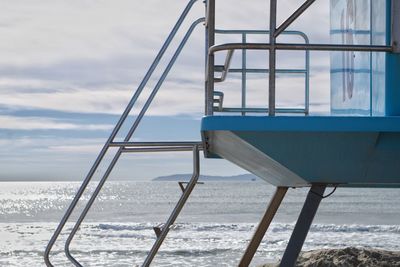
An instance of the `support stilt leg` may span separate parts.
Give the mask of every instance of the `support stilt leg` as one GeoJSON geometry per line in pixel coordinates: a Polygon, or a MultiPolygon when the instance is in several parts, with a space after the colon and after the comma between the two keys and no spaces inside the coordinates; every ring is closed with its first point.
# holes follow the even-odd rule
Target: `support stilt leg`
{"type": "Polygon", "coordinates": [[[290,267],[295,266],[295,264],[299,255],[316,213],[320,203],[323,197],[324,192],[326,188],[326,185],[313,185],[309,192],[296,224],[280,264],[280,267],[290,267]]]}
{"type": "Polygon", "coordinates": [[[248,267],[251,262],[262,240],[280,205],[288,189],[287,187],[278,187],[276,190],[274,195],[270,202],[266,211],[255,232],[241,260],[238,267],[248,267]]]}

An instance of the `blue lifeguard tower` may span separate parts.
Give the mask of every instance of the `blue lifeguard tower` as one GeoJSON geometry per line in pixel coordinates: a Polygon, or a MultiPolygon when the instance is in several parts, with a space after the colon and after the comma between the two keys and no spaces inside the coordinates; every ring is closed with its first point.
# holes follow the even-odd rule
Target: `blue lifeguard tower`
{"type": "Polygon", "coordinates": [[[260,177],[277,189],[238,266],[248,266],[285,195],[289,188],[311,187],[281,262],[280,266],[294,266],[321,200],[326,196],[325,191],[328,186],[334,191],[337,187],[400,187],[400,0],[330,0],[331,28],[331,44],[310,43],[306,33],[286,29],[316,1],[308,0],[281,24],[277,25],[277,0],[270,0],[270,25],[268,30],[224,30],[215,28],[215,0],[205,0],[206,16],[195,21],[189,29],[124,139],[118,141],[117,136],[144,88],[196,0],[191,0],[184,10],[98,157],[50,241],[45,253],[45,263],[50,267],[49,253],[101,162],[112,146],[118,148],[110,164],[72,229],[65,246],[66,255],[74,265],[81,266],[78,260],[73,257],[69,249],[70,243],[116,163],[122,154],[144,152],[193,151],[193,175],[186,187],[182,186],[183,194],[167,222],[155,227],[156,241],[143,266],[149,266],[197,182],[199,175],[199,151],[203,150],[205,158],[225,159],[260,177]],[[195,27],[204,23],[206,32],[206,44],[205,115],[201,122],[202,141],[197,142],[137,142],[131,141],[135,131],[195,27]],[[331,113],[323,116],[310,115],[309,79],[310,75],[310,51],[328,51],[331,55],[331,113]],[[276,85],[277,74],[304,75],[304,105],[300,107],[284,107],[276,105],[276,92],[280,90],[276,85]],[[246,95],[246,82],[248,73],[267,73],[270,81],[264,85],[268,96],[268,103],[261,107],[247,106],[246,95]],[[226,106],[225,95],[229,93],[216,90],[216,85],[229,79],[229,73],[241,73],[241,104],[233,107],[226,106]],[[304,68],[294,69],[277,69],[277,51],[304,51],[304,68]],[[246,66],[248,50],[263,50],[269,53],[268,69],[251,69],[246,66]],[[241,43],[215,43],[216,35],[233,35],[241,37],[241,43]],[[280,35],[293,35],[302,38],[302,43],[280,43],[280,35]],[[265,35],[269,43],[249,43],[246,38],[250,35],[265,35]],[[230,63],[235,52],[241,54],[241,68],[232,68],[230,63]],[[221,53],[226,57],[224,65],[216,65],[215,55],[221,53]]]}

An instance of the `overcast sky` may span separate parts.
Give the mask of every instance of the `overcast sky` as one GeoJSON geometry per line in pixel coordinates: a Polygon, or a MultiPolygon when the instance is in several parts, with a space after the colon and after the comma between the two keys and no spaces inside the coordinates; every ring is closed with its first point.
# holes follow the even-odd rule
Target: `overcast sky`
{"type": "MultiPolygon", "coordinates": [[[[186,4],[188,0],[112,0],[1,0],[0,30],[0,180],[59,180],[82,180],[92,164],[116,121],[140,82],[168,33],[186,4]]],[[[199,124],[204,108],[204,28],[201,24],[192,36],[149,111],[149,115],[135,137],[136,140],[200,140],[199,124]]],[[[164,155],[132,155],[125,157],[113,175],[114,179],[146,179],[174,173],[187,173],[191,171],[190,153],[164,155]]],[[[268,29],[268,1],[262,0],[247,1],[217,0],[217,27],[227,29],[268,29]]],[[[311,111],[316,113],[329,111],[329,53],[312,53],[311,99],[312,103],[311,111]]],[[[314,43],[329,42],[329,0],[320,0],[298,21],[289,28],[306,32],[314,43]]],[[[278,79],[278,105],[301,106],[304,87],[304,78],[298,76],[278,79]]],[[[267,77],[255,77],[249,84],[249,105],[265,107],[267,103],[267,77]]],[[[204,174],[231,175],[245,172],[221,160],[207,160],[203,165],[204,174]]],[[[240,79],[232,74],[226,83],[217,89],[226,91],[227,105],[236,106],[240,103],[240,79]]],[[[304,64],[303,54],[297,52],[278,56],[278,67],[298,68],[304,64]]],[[[278,22],[282,21],[304,1],[297,0],[280,0],[278,22]]],[[[204,5],[198,1],[178,37],[182,37],[190,22],[204,15],[204,5]]],[[[266,67],[267,53],[255,52],[249,55],[249,66],[266,67]]],[[[149,84],[154,85],[161,72],[161,67],[149,84]]],[[[232,37],[225,39],[218,37],[218,41],[241,41],[232,37]]],[[[267,41],[267,36],[253,37],[255,41],[267,41]]],[[[239,64],[240,53],[236,53],[233,64],[239,64]]],[[[222,54],[216,58],[222,63],[222,54]]],[[[168,59],[173,50],[167,52],[168,59]]]]}

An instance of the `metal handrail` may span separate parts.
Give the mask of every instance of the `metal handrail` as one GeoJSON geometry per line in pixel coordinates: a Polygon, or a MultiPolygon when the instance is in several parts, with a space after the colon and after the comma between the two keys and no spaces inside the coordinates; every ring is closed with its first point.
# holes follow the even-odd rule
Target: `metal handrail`
{"type": "Polygon", "coordinates": [[[172,141],[165,141],[161,142],[113,142],[109,145],[112,147],[158,147],[177,146],[192,146],[196,145],[201,146],[201,142],[189,141],[178,141],[180,142],[172,141]]]}
{"type": "MultiPolygon", "coordinates": [[[[392,46],[378,45],[345,45],[323,44],[290,44],[278,43],[274,45],[276,50],[294,50],[333,51],[347,51],[370,52],[392,52],[392,46]]],[[[216,45],[209,48],[209,54],[213,54],[219,51],[244,49],[247,50],[270,50],[273,46],[269,43],[224,43],[226,44],[216,45]]]]}
{"type": "MultiPolygon", "coordinates": [[[[218,110],[218,111],[222,112],[235,113],[264,113],[264,114],[269,112],[269,109],[267,108],[252,108],[254,107],[238,108],[224,107],[218,110]]],[[[276,108],[276,112],[279,113],[285,114],[300,113],[305,113],[305,109],[301,108],[276,108]]]]}
{"type": "MultiPolygon", "coordinates": [[[[183,11],[157,55],[135,93],[132,97],[123,113],[99,154],[87,175],[57,227],[46,248],[44,254],[44,261],[47,267],[53,266],[49,257],[52,249],[60,234],[92,178],[98,167],[108,151],[110,145],[114,140],[139,97],[147,83],[150,79],[154,71],[160,62],[182,24],[190,11],[197,0],[190,0],[183,11]]],[[[101,181],[96,188],[95,192],[97,196],[105,181],[108,177],[115,164],[121,155],[122,150],[121,147],[115,155],[101,181]]],[[[81,266],[71,255],[69,249],[69,244],[66,243],[65,250],[67,257],[77,266],[81,266]]],[[[128,133],[124,141],[129,141],[133,134],[138,124],[135,124],[128,133]]],[[[90,207],[94,200],[85,207],[90,207]]],[[[141,121],[141,118],[137,116],[137,121],[141,121]]],[[[143,108],[147,110],[149,105],[145,105],[147,106],[143,108]]],[[[169,70],[164,72],[164,74],[169,72],[169,70]]],[[[86,213],[89,209],[85,209],[86,213]]],[[[143,111],[142,116],[145,115],[143,111]]],[[[164,79],[166,75],[163,75],[164,79]]]]}
{"type": "MultiPolygon", "coordinates": [[[[193,22],[177,49],[167,66],[153,90],[142,108],[142,109],[131,127],[124,141],[124,142],[128,142],[131,138],[149,107],[161,86],[168,74],[181,52],[186,43],[194,30],[196,26],[204,22],[205,20],[204,18],[200,18],[193,22]]],[[[123,152],[127,152],[127,149],[120,147],[114,157],[106,171],[104,175],[101,179],[89,200],[80,215],[76,223],[70,233],[65,244],[65,252],[67,257],[77,266],[81,266],[77,260],[71,255],[69,248],[71,242],[95,200],[119,158],[123,152]]],[[[137,152],[148,152],[151,150],[143,150],[137,152]]]]}
{"type": "MultiPolygon", "coordinates": [[[[348,51],[371,52],[392,52],[393,50],[392,46],[376,45],[345,45],[323,44],[289,44],[277,43],[274,45],[274,50],[286,50],[309,51],[313,50],[316,51],[348,51]]],[[[242,50],[267,50],[271,51],[272,47],[273,47],[270,43],[225,43],[227,44],[215,45],[209,48],[209,55],[213,55],[217,52],[221,51],[242,50]]],[[[222,109],[223,111],[230,112],[242,112],[242,114],[246,112],[255,112],[251,109],[241,108],[243,109],[222,109]]],[[[274,103],[273,115],[277,112],[282,112],[282,109],[275,108],[275,100],[274,103]]],[[[266,111],[271,115],[271,108],[266,108],[264,109],[258,109],[257,113],[262,110],[266,111]]],[[[279,69],[274,68],[274,74],[272,74],[271,69],[269,70],[270,76],[275,76],[279,69]]],[[[309,95],[307,95],[306,98],[307,99],[306,106],[309,107],[309,95]]],[[[212,105],[214,101],[207,101],[207,105],[212,105]]],[[[284,113],[288,113],[287,110],[283,110],[284,113]]],[[[307,109],[306,114],[309,113],[307,109]]],[[[213,115],[209,113],[208,113],[207,115],[213,115]]],[[[294,112],[297,109],[293,109],[294,112]]],[[[207,66],[210,68],[211,66],[207,66]]]]}
{"type": "MultiPolygon", "coordinates": [[[[229,68],[232,56],[234,50],[227,50],[228,52],[224,66],[214,66],[214,71],[221,71],[222,75],[221,78],[214,78],[215,83],[224,81],[228,73],[242,73],[242,99],[241,108],[225,108],[221,107],[221,101],[216,111],[222,112],[240,112],[245,116],[247,111],[252,113],[257,112],[268,112],[268,109],[262,108],[256,110],[255,112],[253,108],[246,108],[246,94],[247,90],[246,85],[246,73],[270,73],[270,69],[247,69],[247,49],[242,49],[242,68],[237,68],[235,69],[229,68]]],[[[307,49],[305,52],[305,65],[304,69],[276,69],[274,73],[289,74],[305,74],[305,86],[304,109],[292,108],[280,108],[276,109],[276,112],[283,113],[303,113],[308,115],[309,111],[309,97],[310,59],[310,53],[307,49]],[[288,110],[292,110],[292,112],[288,112],[288,110]]],[[[228,35],[237,34],[242,36],[242,43],[246,43],[247,35],[270,35],[270,30],[232,30],[216,29],[214,33],[228,35]]],[[[292,31],[285,31],[280,34],[285,35],[293,35],[301,37],[303,39],[305,44],[309,44],[309,37],[303,32],[290,30],[292,31]]]]}
{"type": "MultiPolygon", "coordinates": [[[[269,69],[253,68],[248,68],[244,69],[240,68],[229,68],[228,72],[231,73],[241,73],[243,72],[247,73],[260,74],[267,74],[269,73],[269,69]]],[[[304,69],[276,69],[276,73],[289,74],[302,74],[306,72],[306,70],[304,69]]],[[[215,71],[217,72],[222,70],[225,67],[217,65],[216,66],[215,71]]]]}
{"type": "Polygon", "coordinates": [[[156,147],[136,148],[122,148],[121,152],[124,153],[132,153],[151,152],[180,152],[191,151],[193,147],[189,146],[178,146],[176,147],[156,147]]]}

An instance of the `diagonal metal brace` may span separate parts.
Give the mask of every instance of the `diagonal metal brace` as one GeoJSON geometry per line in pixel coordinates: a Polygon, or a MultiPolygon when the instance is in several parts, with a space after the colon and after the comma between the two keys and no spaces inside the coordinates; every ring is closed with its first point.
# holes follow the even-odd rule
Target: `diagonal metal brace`
{"type": "Polygon", "coordinates": [[[261,242],[273,219],[288,189],[287,187],[278,187],[276,190],[274,195],[270,202],[266,211],[255,232],[241,260],[238,267],[247,267],[251,262],[261,242]]]}
{"type": "Polygon", "coordinates": [[[307,0],[303,5],[298,8],[293,14],[278,27],[274,33],[274,37],[276,38],[277,37],[291,25],[300,15],[304,13],[304,11],[308,9],[316,0],[307,0]]]}

